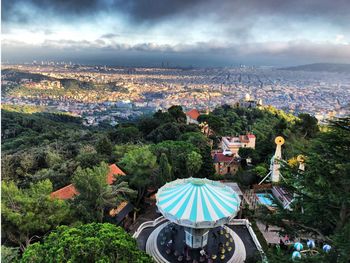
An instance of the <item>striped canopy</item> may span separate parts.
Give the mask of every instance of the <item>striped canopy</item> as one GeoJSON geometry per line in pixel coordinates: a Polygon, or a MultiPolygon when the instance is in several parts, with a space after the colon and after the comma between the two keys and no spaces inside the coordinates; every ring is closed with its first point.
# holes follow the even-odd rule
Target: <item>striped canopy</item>
{"type": "Polygon", "coordinates": [[[166,184],[158,190],[156,197],[157,205],[159,210],[163,215],[163,216],[171,221],[183,226],[195,228],[211,228],[225,224],[235,217],[239,209],[240,203],[240,199],[236,192],[229,187],[219,182],[213,181],[207,179],[191,178],[179,179],[166,184]]]}
{"type": "Polygon", "coordinates": [[[303,246],[300,242],[296,242],[294,245],[294,249],[298,251],[303,250],[303,246]]]}

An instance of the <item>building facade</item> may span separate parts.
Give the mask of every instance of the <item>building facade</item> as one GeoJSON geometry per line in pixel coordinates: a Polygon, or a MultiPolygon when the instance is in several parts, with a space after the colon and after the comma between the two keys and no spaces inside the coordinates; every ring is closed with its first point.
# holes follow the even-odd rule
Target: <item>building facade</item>
{"type": "Polygon", "coordinates": [[[255,149],[256,138],[254,134],[247,133],[249,134],[245,135],[241,135],[237,137],[233,137],[227,136],[222,137],[220,144],[222,151],[229,151],[234,155],[238,155],[238,152],[239,148],[250,148],[255,149]]]}

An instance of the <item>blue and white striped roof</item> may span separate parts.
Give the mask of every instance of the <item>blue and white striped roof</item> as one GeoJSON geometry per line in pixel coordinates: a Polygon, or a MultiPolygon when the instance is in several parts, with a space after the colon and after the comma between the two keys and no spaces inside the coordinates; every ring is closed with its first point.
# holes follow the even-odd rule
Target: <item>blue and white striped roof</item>
{"type": "Polygon", "coordinates": [[[296,242],[294,245],[294,249],[298,251],[299,251],[303,250],[303,246],[300,242],[296,242]]]}
{"type": "Polygon", "coordinates": [[[213,181],[207,179],[191,178],[179,179],[166,184],[158,190],[156,197],[158,208],[165,218],[180,225],[195,228],[210,228],[222,225],[226,223],[236,216],[240,206],[240,199],[237,193],[229,187],[219,182],[213,181]]]}

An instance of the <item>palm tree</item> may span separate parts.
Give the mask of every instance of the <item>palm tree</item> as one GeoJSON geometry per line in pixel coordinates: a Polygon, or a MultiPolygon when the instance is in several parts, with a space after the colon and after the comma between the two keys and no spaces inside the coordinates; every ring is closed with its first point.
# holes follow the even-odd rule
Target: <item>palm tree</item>
{"type": "Polygon", "coordinates": [[[102,163],[98,166],[91,168],[84,169],[78,168],[73,178],[73,183],[80,194],[74,199],[75,212],[87,222],[95,221],[102,222],[103,220],[104,212],[106,208],[116,207],[120,202],[136,195],[136,191],[130,189],[127,182],[123,182],[112,185],[108,185],[106,181],[106,175],[109,171],[108,164],[102,163]]]}

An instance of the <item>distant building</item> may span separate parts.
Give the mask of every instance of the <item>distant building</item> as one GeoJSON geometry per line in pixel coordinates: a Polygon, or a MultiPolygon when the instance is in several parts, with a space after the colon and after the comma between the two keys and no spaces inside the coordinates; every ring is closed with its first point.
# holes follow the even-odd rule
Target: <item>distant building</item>
{"type": "Polygon", "coordinates": [[[193,109],[187,112],[186,113],[186,123],[189,124],[198,124],[198,118],[200,115],[199,111],[195,109],[193,109]]]}
{"type": "Polygon", "coordinates": [[[225,152],[231,152],[232,155],[237,155],[238,153],[239,148],[251,148],[255,149],[256,138],[254,134],[247,133],[249,134],[245,135],[241,135],[237,137],[231,137],[227,136],[223,137],[220,143],[221,149],[225,152]]]}
{"type": "Polygon", "coordinates": [[[259,107],[263,105],[262,99],[253,99],[248,92],[245,96],[244,100],[240,100],[237,104],[237,106],[245,108],[255,108],[259,107]]]}
{"type": "Polygon", "coordinates": [[[229,174],[235,174],[238,170],[240,164],[238,160],[237,161],[237,156],[231,155],[232,156],[226,155],[222,152],[214,151],[213,153],[212,151],[212,156],[216,174],[222,175],[229,174]]]}

